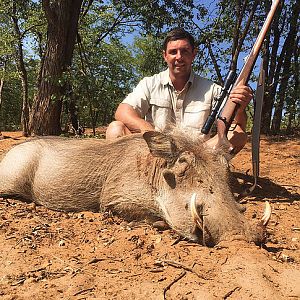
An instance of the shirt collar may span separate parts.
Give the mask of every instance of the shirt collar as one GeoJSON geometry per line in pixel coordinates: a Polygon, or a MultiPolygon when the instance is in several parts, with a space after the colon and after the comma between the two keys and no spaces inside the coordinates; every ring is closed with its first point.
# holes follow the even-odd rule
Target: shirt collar
{"type": "Polygon", "coordinates": [[[167,69],[161,73],[161,83],[162,85],[166,85],[170,83],[171,83],[171,81],[169,75],[169,69],[167,69]]]}
{"type": "MultiPolygon", "coordinates": [[[[167,69],[161,73],[161,83],[162,85],[166,85],[168,84],[173,85],[170,79],[169,74],[169,69],[167,69]]],[[[192,86],[195,76],[195,74],[193,70],[192,69],[189,77],[188,81],[192,86]]]]}

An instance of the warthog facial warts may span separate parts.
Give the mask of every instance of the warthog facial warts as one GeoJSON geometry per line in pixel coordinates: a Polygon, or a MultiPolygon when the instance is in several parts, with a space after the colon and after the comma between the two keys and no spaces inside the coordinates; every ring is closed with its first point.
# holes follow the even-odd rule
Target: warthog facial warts
{"type": "Polygon", "coordinates": [[[270,216],[270,209],[268,205],[264,216],[258,225],[248,221],[240,211],[228,184],[228,169],[219,156],[206,152],[200,141],[196,142],[183,134],[167,134],[155,132],[125,136],[115,140],[48,138],[34,139],[14,147],[5,156],[0,164],[0,197],[15,197],[34,202],[54,210],[65,211],[81,211],[85,210],[100,211],[110,211],[127,220],[145,220],[152,222],[163,220],[180,235],[189,240],[209,246],[213,246],[224,240],[241,239],[259,244],[265,242],[265,228],[270,216]]]}

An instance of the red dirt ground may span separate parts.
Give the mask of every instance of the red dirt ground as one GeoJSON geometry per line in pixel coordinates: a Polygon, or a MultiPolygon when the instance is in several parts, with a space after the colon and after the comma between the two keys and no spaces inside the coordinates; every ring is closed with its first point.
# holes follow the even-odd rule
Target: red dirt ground
{"type": "MultiPolygon", "coordinates": [[[[280,138],[274,139],[263,137],[261,141],[261,168],[259,186],[245,201],[247,217],[259,220],[264,208],[264,203],[267,199],[272,205],[272,216],[268,226],[268,241],[264,248],[239,242],[233,242],[209,248],[184,241],[178,241],[175,233],[171,230],[160,232],[145,224],[127,223],[120,219],[99,213],[84,212],[80,213],[67,213],[56,212],[15,200],[0,200],[0,299],[150,299],[172,299],[176,300],[199,299],[300,299],[300,144],[297,138],[280,138]]],[[[241,181],[252,180],[247,174],[251,166],[251,148],[249,143],[232,162],[232,169],[241,181]]],[[[3,132],[3,135],[19,139],[6,138],[0,141],[0,157],[4,150],[25,139],[20,137],[20,133],[3,132]]]]}

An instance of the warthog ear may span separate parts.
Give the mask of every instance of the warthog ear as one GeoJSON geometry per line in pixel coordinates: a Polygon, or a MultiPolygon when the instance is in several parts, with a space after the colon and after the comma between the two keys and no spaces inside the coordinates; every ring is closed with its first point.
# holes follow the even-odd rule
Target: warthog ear
{"type": "Polygon", "coordinates": [[[179,152],[179,151],[173,139],[169,136],[159,132],[155,131],[148,131],[143,134],[143,138],[144,138],[148,146],[151,153],[155,156],[164,158],[168,160],[174,159],[174,158],[178,156],[179,152]]]}

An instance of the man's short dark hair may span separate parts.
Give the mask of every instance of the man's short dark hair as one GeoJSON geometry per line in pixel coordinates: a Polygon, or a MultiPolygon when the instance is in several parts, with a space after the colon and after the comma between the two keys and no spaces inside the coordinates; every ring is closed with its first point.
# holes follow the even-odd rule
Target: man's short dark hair
{"type": "Polygon", "coordinates": [[[163,43],[163,50],[166,51],[168,42],[173,41],[185,39],[187,39],[192,47],[193,51],[195,47],[195,41],[193,36],[188,32],[182,28],[176,28],[172,30],[167,34],[165,39],[163,43]]]}

